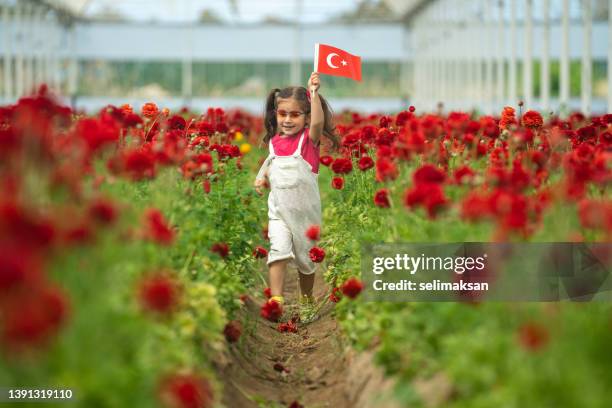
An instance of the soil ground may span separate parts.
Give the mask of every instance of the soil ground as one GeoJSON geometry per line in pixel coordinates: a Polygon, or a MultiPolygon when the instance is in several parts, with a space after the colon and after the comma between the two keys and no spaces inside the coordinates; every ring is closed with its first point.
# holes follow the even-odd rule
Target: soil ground
{"type": "MultiPolygon", "coordinates": [[[[317,274],[313,292],[318,304],[322,304],[318,319],[306,325],[298,323],[298,333],[282,333],[277,330],[278,323],[268,321],[260,317],[260,307],[264,300],[263,295],[249,296],[241,313],[243,331],[240,341],[230,346],[229,354],[220,368],[220,377],[224,384],[223,404],[229,408],[272,407],[287,407],[296,400],[306,408],[399,407],[382,396],[389,393],[391,385],[374,365],[369,352],[357,354],[350,349],[343,338],[339,326],[333,316],[334,303],[327,301],[328,291],[321,275],[317,274]],[[282,371],[274,370],[280,368],[277,363],[284,367],[282,371]]],[[[282,317],[291,317],[292,311],[297,311],[298,291],[297,271],[289,269],[285,281],[285,309],[290,312],[282,317]]]]}

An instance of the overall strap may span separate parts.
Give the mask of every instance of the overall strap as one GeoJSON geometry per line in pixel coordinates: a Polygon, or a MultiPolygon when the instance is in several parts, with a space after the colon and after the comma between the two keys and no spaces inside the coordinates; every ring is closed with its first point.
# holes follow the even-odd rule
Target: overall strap
{"type": "Polygon", "coordinates": [[[301,151],[305,135],[305,129],[304,129],[300,138],[297,149],[296,150],[293,154],[292,156],[294,157],[298,157],[301,155],[301,151]]]}
{"type": "Polygon", "coordinates": [[[275,156],[275,154],[273,146],[272,139],[274,137],[270,138],[269,144],[269,148],[270,156],[273,157],[275,156]]]}

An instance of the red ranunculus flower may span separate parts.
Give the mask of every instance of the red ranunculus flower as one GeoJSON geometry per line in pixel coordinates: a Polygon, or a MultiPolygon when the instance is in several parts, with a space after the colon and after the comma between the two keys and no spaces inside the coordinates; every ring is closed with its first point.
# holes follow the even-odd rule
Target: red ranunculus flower
{"type": "Polygon", "coordinates": [[[198,375],[191,373],[175,374],[168,375],[161,379],[158,385],[158,397],[164,406],[170,408],[211,408],[213,405],[213,395],[212,388],[207,379],[198,375]]]}
{"type": "Polygon", "coordinates": [[[321,248],[316,246],[311,248],[309,252],[309,256],[312,262],[318,263],[322,262],[325,256],[325,250],[321,248]]]}
{"type": "Polygon", "coordinates": [[[500,130],[504,130],[508,129],[510,125],[515,124],[516,124],[515,111],[515,109],[511,107],[507,106],[503,108],[503,110],[499,124],[499,126],[500,130]]]}
{"type": "Polygon", "coordinates": [[[344,185],[344,179],[341,177],[334,177],[331,184],[334,189],[338,189],[339,190],[343,189],[344,185]]]}
{"type": "Polygon", "coordinates": [[[254,249],[253,254],[253,256],[256,258],[262,258],[267,257],[268,253],[268,251],[264,248],[260,246],[258,246],[254,249]]]}
{"type": "Polygon", "coordinates": [[[204,179],[202,183],[204,193],[207,194],[209,194],[211,190],[211,184],[209,179],[204,179]]]}
{"type": "Polygon", "coordinates": [[[522,117],[522,122],[523,126],[530,128],[537,129],[541,128],[543,125],[543,119],[541,115],[537,111],[529,110],[522,117]]]}
{"type": "Polygon", "coordinates": [[[364,156],[362,157],[361,157],[358,163],[358,168],[359,166],[360,170],[365,171],[373,167],[374,165],[374,161],[368,156],[364,156]]]}
{"type": "Polygon", "coordinates": [[[168,119],[168,129],[184,130],[186,126],[186,120],[182,117],[178,115],[174,115],[168,119]]]}
{"type": "Polygon", "coordinates": [[[456,184],[462,184],[465,180],[469,180],[475,176],[475,173],[469,166],[465,165],[456,169],[453,175],[456,184]]]}
{"type": "Polygon", "coordinates": [[[100,198],[91,203],[89,210],[89,215],[96,221],[102,224],[112,224],[116,219],[118,215],[118,212],[112,201],[100,198]]]}
{"type": "Polygon", "coordinates": [[[271,292],[271,288],[269,287],[267,287],[263,289],[263,293],[265,297],[269,299],[272,295],[271,292]]]}
{"type": "Polygon", "coordinates": [[[90,118],[80,119],[75,128],[75,133],[80,139],[84,141],[89,151],[92,152],[96,151],[105,145],[114,144],[119,140],[119,128],[112,122],[105,122],[90,118]]]}
{"type": "Polygon", "coordinates": [[[138,294],[140,303],[145,310],[159,314],[168,314],[174,311],[179,305],[181,293],[181,288],[179,283],[173,273],[166,271],[158,271],[145,276],[141,279],[138,285],[138,294]]]}
{"type": "Polygon", "coordinates": [[[341,290],[339,287],[334,287],[331,292],[329,298],[330,301],[336,303],[340,301],[342,295],[341,290]]]}
{"type": "Polygon", "coordinates": [[[439,211],[445,207],[448,202],[440,185],[432,183],[425,183],[413,186],[413,188],[406,191],[404,201],[406,206],[413,208],[420,205],[424,206],[427,210],[429,218],[435,218],[439,211]]]}
{"type": "Polygon", "coordinates": [[[333,172],[337,174],[347,174],[351,172],[352,170],[352,162],[350,159],[344,158],[336,158],[338,159],[334,160],[331,166],[333,172]]]}
{"type": "Polygon", "coordinates": [[[44,345],[50,338],[56,334],[61,326],[67,320],[69,313],[69,303],[65,294],[57,287],[49,286],[30,290],[8,304],[4,305],[3,318],[1,322],[2,328],[2,343],[11,350],[22,351],[34,347],[44,345]]]}
{"type": "Polygon", "coordinates": [[[315,241],[319,240],[320,236],[320,226],[316,225],[312,225],[306,230],[305,234],[310,240],[315,241]]]}
{"type": "Polygon", "coordinates": [[[133,180],[137,181],[146,178],[151,178],[155,176],[155,156],[149,151],[142,149],[127,150],[123,155],[123,167],[129,174],[133,180]]]}
{"type": "Polygon", "coordinates": [[[384,208],[389,208],[390,206],[390,202],[387,189],[380,189],[375,193],[374,198],[374,204],[379,207],[384,208]]]}
{"type": "Polygon", "coordinates": [[[147,229],[146,234],[148,238],[159,244],[166,245],[170,245],[174,241],[175,233],[171,227],[169,226],[162,213],[157,209],[151,208],[145,211],[145,216],[147,229]]]}
{"type": "Polygon", "coordinates": [[[230,250],[228,244],[224,242],[217,242],[212,245],[210,251],[216,253],[223,258],[226,258],[228,255],[230,250]]]}
{"type": "Polygon", "coordinates": [[[325,166],[329,166],[333,161],[334,160],[333,157],[326,155],[325,156],[321,156],[319,160],[321,164],[325,166]]]}
{"type": "Polygon", "coordinates": [[[442,183],[445,181],[446,175],[443,171],[430,164],[425,164],[415,171],[413,175],[413,180],[415,184],[430,183],[442,183]]]}
{"type": "Polygon", "coordinates": [[[235,320],[232,320],[225,325],[224,329],[224,333],[226,340],[230,343],[237,342],[241,335],[242,329],[240,322],[235,320]]]}
{"type": "Polygon", "coordinates": [[[398,175],[398,171],[397,167],[393,161],[384,157],[382,157],[377,160],[376,165],[376,180],[380,182],[390,181],[396,179],[398,175]]]}
{"type": "Polygon", "coordinates": [[[269,300],[262,305],[260,312],[261,316],[266,319],[272,321],[278,321],[282,314],[282,309],[283,311],[282,305],[278,302],[274,300],[269,300]]]}
{"type": "Polygon", "coordinates": [[[286,333],[288,332],[293,333],[297,333],[298,329],[296,324],[292,321],[290,319],[290,321],[283,323],[279,323],[277,330],[282,333],[286,333]]]}
{"type": "Polygon", "coordinates": [[[360,294],[364,287],[363,283],[359,279],[352,277],[345,281],[341,288],[342,293],[348,297],[352,299],[356,298],[360,294]]]}
{"type": "Polygon", "coordinates": [[[141,110],[141,112],[143,116],[151,118],[156,116],[159,114],[159,110],[158,106],[154,103],[153,102],[149,102],[144,104],[141,110]]]}

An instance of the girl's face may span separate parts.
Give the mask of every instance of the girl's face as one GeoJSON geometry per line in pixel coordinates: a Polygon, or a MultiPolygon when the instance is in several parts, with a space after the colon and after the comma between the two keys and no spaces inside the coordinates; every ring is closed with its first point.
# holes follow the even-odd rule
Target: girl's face
{"type": "Polygon", "coordinates": [[[297,100],[292,98],[285,99],[278,99],[276,113],[277,125],[279,133],[290,136],[295,135],[302,131],[308,124],[310,119],[307,113],[302,108],[297,100]]]}

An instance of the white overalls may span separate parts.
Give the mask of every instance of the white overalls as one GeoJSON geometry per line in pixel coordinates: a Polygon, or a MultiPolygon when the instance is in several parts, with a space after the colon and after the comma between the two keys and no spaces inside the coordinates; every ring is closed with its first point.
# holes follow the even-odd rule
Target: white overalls
{"type": "Polygon", "coordinates": [[[309,251],[315,245],[305,235],[306,230],[313,225],[321,225],[321,204],[318,185],[318,174],[312,172],[311,165],[300,155],[305,136],[303,131],[296,150],[291,156],[276,156],[271,139],[269,145],[270,154],[262,166],[258,179],[269,165],[268,177],[270,182],[271,190],[268,197],[268,214],[269,218],[268,231],[271,246],[268,256],[267,264],[284,259],[291,259],[301,273],[306,274],[311,274],[315,272],[316,266],[309,258],[309,251]]]}

